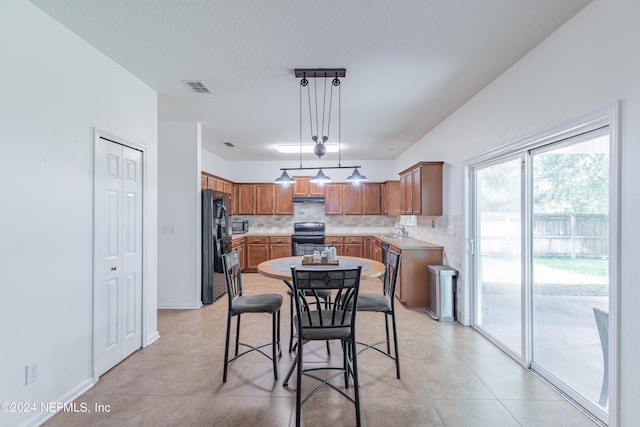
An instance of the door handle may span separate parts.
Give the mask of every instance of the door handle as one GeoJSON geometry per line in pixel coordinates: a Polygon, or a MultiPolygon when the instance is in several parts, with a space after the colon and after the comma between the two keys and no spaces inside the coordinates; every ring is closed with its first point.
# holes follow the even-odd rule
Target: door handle
{"type": "Polygon", "coordinates": [[[473,256],[475,255],[475,243],[474,239],[470,239],[470,255],[473,256]]]}

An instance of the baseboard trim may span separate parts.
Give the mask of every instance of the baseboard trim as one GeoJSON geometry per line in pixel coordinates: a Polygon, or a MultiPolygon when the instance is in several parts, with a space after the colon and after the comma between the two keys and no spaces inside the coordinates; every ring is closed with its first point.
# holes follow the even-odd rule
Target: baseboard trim
{"type": "MultiPolygon", "coordinates": [[[[53,402],[61,402],[65,404],[69,404],[94,386],[93,378],[89,378],[69,392],[58,398],[53,400],[53,402]]],[[[20,425],[20,427],[39,426],[55,415],[58,411],[53,412],[41,412],[37,413],[20,425]]]]}

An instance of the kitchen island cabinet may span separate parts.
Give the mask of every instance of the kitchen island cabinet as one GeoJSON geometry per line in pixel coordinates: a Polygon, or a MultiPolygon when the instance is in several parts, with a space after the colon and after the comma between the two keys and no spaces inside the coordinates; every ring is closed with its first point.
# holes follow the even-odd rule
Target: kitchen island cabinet
{"type": "Polygon", "coordinates": [[[396,289],[396,298],[404,305],[411,308],[425,308],[429,306],[429,284],[428,265],[443,265],[443,247],[414,239],[390,238],[374,237],[374,253],[372,259],[380,261],[383,259],[384,248],[387,244],[391,250],[401,254],[401,262],[396,289]]]}

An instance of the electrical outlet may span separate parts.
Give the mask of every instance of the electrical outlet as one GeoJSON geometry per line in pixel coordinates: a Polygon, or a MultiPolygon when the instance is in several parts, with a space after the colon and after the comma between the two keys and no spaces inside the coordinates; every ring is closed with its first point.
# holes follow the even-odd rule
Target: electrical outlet
{"type": "Polygon", "coordinates": [[[38,379],[39,373],[39,366],[38,362],[34,362],[26,366],[26,385],[28,385],[34,382],[38,379]]]}
{"type": "Polygon", "coordinates": [[[453,225],[448,225],[447,230],[447,234],[450,235],[455,235],[455,226],[453,225]]]}

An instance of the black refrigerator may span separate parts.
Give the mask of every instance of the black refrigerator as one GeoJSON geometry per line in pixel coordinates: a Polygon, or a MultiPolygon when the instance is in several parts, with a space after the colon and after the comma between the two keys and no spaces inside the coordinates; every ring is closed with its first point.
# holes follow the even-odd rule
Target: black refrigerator
{"type": "Polygon", "coordinates": [[[226,288],[222,262],[222,255],[231,252],[231,222],[229,217],[230,201],[230,194],[204,188],[202,192],[202,304],[210,304],[226,292],[226,288]]]}

